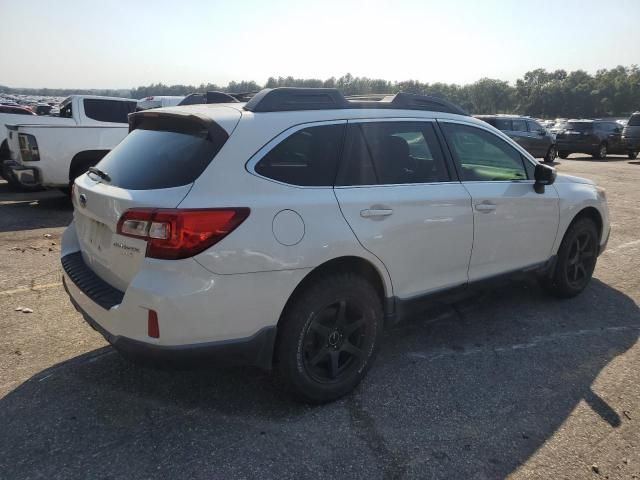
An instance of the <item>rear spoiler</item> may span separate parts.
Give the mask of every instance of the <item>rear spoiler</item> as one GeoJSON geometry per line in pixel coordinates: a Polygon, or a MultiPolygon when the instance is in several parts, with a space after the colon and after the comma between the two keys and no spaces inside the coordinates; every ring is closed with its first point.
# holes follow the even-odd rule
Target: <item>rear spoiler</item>
{"type": "Polygon", "coordinates": [[[129,133],[137,129],[151,130],[156,131],[165,131],[200,136],[216,144],[222,144],[228,139],[229,135],[220,125],[210,118],[193,112],[160,112],[152,110],[139,111],[128,115],[129,133]]]}

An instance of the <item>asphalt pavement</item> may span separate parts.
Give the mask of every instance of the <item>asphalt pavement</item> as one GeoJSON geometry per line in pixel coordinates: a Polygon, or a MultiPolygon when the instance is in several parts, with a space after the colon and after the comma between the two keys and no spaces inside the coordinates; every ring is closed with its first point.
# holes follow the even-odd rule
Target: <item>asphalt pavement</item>
{"type": "Polygon", "coordinates": [[[72,307],[60,283],[60,236],[73,215],[68,199],[55,191],[16,193],[0,182],[0,479],[112,479],[189,478],[197,479],[432,478],[481,479],[640,478],[640,203],[640,162],[612,156],[606,163],[577,155],[557,163],[558,171],[594,179],[607,189],[613,230],[607,251],[600,257],[592,284],[577,298],[562,301],[544,295],[533,280],[519,279],[451,305],[438,306],[388,331],[375,365],[355,393],[328,406],[308,406],[292,402],[272,375],[253,368],[182,370],[157,370],[132,364],[115,353],[96,332],[90,329],[72,307]]]}

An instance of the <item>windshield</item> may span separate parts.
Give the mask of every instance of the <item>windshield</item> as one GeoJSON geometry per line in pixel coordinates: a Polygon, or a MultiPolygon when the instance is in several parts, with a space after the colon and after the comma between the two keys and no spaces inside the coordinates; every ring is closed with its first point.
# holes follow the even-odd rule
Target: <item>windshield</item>
{"type": "Polygon", "coordinates": [[[592,130],[593,126],[594,125],[590,122],[567,122],[565,129],[575,131],[581,132],[584,132],[592,130]]]}

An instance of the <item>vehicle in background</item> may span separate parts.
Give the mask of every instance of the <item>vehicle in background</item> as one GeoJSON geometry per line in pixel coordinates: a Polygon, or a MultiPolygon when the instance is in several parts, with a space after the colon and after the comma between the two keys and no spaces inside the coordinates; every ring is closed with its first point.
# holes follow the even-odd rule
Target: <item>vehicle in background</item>
{"type": "Polygon", "coordinates": [[[534,157],[539,158],[543,158],[544,162],[551,163],[555,160],[557,154],[555,137],[535,120],[527,117],[507,115],[480,115],[475,117],[488,123],[499,130],[503,131],[507,135],[519,144],[534,157]]]}
{"type": "Polygon", "coordinates": [[[140,111],[157,108],[168,107],[179,105],[181,101],[186,97],[183,96],[149,96],[145,98],[137,101],[136,111],[140,111]]]}
{"type": "Polygon", "coordinates": [[[48,104],[42,103],[44,104],[39,104],[34,107],[34,110],[35,114],[40,115],[48,115],[50,114],[53,107],[53,106],[48,104]]]}
{"type": "Polygon", "coordinates": [[[632,114],[623,129],[622,134],[622,139],[629,158],[634,159],[636,158],[640,149],[640,111],[632,114]]]}
{"type": "Polygon", "coordinates": [[[183,101],[179,103],[180,106],[198,104],[210,104],[231,103],[246,102],[256,93],[254,92],[233,93],[216,91],[209,91],[205,93],[193,93],[186,96],[183,101]]]}
{"type": "Polygon", "coordinates": [[[565,128],[568,121],[568,119],[556,119],[551,127],[548,129],[551,134],[557,135],[557,133],[561,131],[565,128]]]}
{"type": "Polygon", "coordinates": [[[627,154],[627,148],[622,139],[622,127],[614,121],[597,119],[595,120],[582,119],[578,120],[570,120],[563,124],[556,135],[556,139],[559,157],[564,159],[573,153],[578,153],[589,154],[598,159],[606,159],[608,154],[627,154]]]}
{"type": "Polygon", "coordinates": [[[555,122],[554,120],[549,120],[539,119],[536,121],[546,129],[548,130],[554,126],[555,122]]]}
{"type": "Polygon", "coordinates": [[[42,187],[50,188],[55,187],[66,189],[72,184],[73,180],[99,161],[128,134],[128,115],[136,110],[136,100],[122,98],[78,95],[69,97],[61,104],[59,117],[32,117],[41,120],[49,119],[47,124],[27,124],[17,121],[7,124],[9,156],[3,163],[5,178],[15,185],[27,188],[42,187]]]}
{"type": "Polygon", "coordinates": [[[27,107],[15,105],[0,105],[0,114],[5,113],[5,114],[26,115],[36,115],[33,110],[27,107]]]}
{"type": "Polygon", "coordinates": [[[558,175],[552,167],[537,162],[525,149],[502,132],[442,99],[401,93],[381,96],[377,101],[354,101],[334,89],[265,88],[245,104],[199,105],[134,113],[130,118],[131,134],[95,167],[75,180],[73,192],[74,216],[62,239],[63,286],[87,322],[125,355],[163,361],[190,360],[202,365],[246,363],[269,369],[276,367],[290,390],[306,402],[329,402],[351,391],[365,375],[376,355],[385,327],[424,308],[435,292],[463,290],[478,282],[521,271],[537,272],[542,287],[559,296],[574,297],[588,285],[599,255],[606,246],[610,231],[605,192],[588,179],[558,175]]]}

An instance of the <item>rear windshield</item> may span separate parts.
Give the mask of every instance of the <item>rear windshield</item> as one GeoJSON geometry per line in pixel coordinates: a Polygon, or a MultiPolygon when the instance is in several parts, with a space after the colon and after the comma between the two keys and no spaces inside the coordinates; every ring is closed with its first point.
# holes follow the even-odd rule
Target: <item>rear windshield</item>
{"type": "Polygon", "coordinates": [[[592,130],[593,126],[594,125],[590,122],[568,122],[565,128],[568,130],[583,132],[587,131],[592,130]]]}
{"type": "Polygon", "coordinates": [[[630,118],[627,124],[629,126],[640,126],[640,114],[633,114],[630,118]]]}
{"type": "Polygon", "coordinates": [[[98,121],[116,123],[127,123],[128,119],[128,114],[135,111],[136,103],[135,101],[130,102],[113,100],[97,99],[85,99],[83,101],[85,113],[87,117],[98,121]]]}
{"type": "Polygon", "coordinates": [[[146,190],[168,188],[190,184],[199,177],[225,142],[227,138],[221,137],[213,141],[208,139],[203,135],[167,131],[147,130],[139,128],[130,133],[121,143],[98,163],[97,167],[111,177],[109,184],[126,189],[139,190],[146,190]]]}

